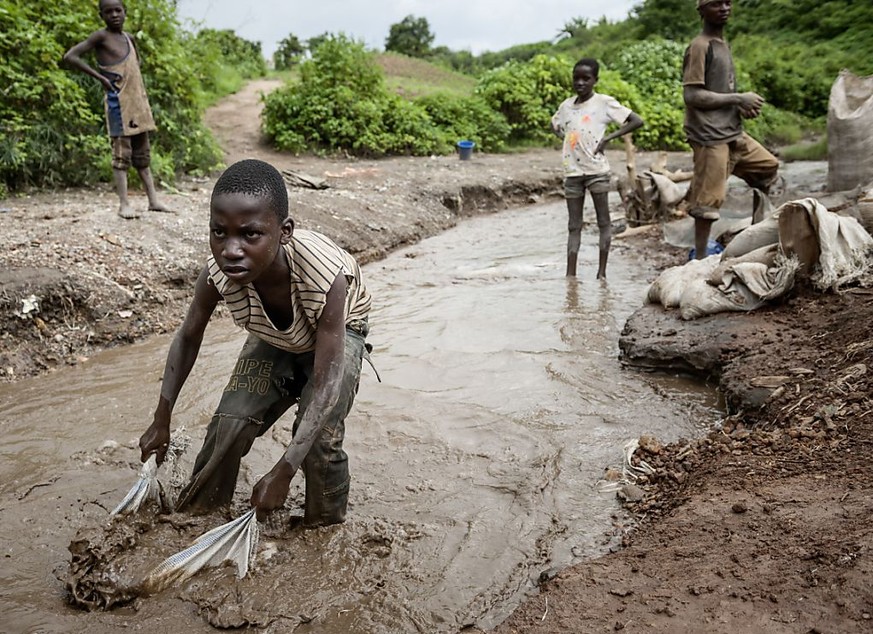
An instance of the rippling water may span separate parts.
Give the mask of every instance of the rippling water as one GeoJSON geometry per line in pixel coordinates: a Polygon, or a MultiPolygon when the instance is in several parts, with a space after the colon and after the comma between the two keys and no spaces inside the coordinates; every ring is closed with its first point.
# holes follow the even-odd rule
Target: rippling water
{"type": "MultiPolygon", "coordinates": [[[[135,481],[139,462],[134,442],[150,421],[169,339],[165,337],[99,355],[81,366],[0,388],[0,527],[4,535],[4,564],[0,577],[3,631],[111,632],[123,627],[153,632],[210,631],[203,616],[228,611],[272,631],[329,632],[449,632],[471,622],[487,627],[504,618],[533,587],[540,572],[600,554],[616,543],[626,521],[613,497],[593,487],[607,466],[620,464],[625,441],[649,433],[666,440],[693,435],[717,415],[715,395],[683,379],[640,375],[620,368],[617,341],[624,320],[641,304],[646,284],[635,261],[619,251],[611,256],[608,286],[596,282],[596,226],[584,232],[579,281],[563,278],[566,213],[563,203],[531,207],[466,221],[460,226],[364,268],[375,302],[370,339],[382,384],[366,364],[358,399],[346,427],[353,480],[348,523],[307,533],[270,531],[262,544],[273,557],[263,557],[250,579],[219,583],[208,575],[110,613],[83,613],[67,608],[56,572],[63,574],[69,557],[66,547],[78,527],[98,522],[135,481]]],[[[197,447],[244,336],[224,317],[210,326],[202,354],[177,404],[174,425],[184,425],[197,447]]],[[[256,444],[241,472],[236,505],[243,510],[253,482],[274,463],[291,433],[289,419],[256,444]]],[[[294,481],[292,503],[303,501],[300,481],[294,481]]]]}

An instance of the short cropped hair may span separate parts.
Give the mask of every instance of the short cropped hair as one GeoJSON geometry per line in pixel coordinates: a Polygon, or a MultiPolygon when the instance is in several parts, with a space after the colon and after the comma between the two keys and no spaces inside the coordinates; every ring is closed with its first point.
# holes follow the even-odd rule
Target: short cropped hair
{"type": "Polygon", "coordinates": [[[599,64],[596,59],[590,58],[581,58],[574,66],[573,71],[582,66],[586,66],[590,67],[592,71],[595,78],[599,78],[599,64]]]}
{"type": "Polygon", "coordinates": [[[245,159],[233,164],[227,168],[217,181],[213,189],[211,200],[222,194],[233,194],[238,193],[265,199],[269,207],[276,215],[280,222],[285,220],[288,216],[289,207],[287,190],[283,178],[277,169],[266,162],[254,159],[245,159]]]}
{"type": "MultiPolygon", "coordinates": [[[[98,3],[98,11],[102,11],[103,7],[104,4],[106,0],[99,0],[98,3]]],[[[123,0],[120,0],[119,3],[121,4],[122,8],[126,8],[123,0]]]]}

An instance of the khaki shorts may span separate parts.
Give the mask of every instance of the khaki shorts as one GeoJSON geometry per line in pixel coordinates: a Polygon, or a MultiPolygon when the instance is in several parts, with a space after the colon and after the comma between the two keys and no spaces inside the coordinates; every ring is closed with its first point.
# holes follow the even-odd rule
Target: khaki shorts
{"type": "Polygon", "coordinates": [[[778,159],[747,134],[743,133],[740,137],[731,143],[703,146],[692,143],[694,169],[691,187],[689,214],[694,217],[716,221],[719,217],[719,210],[726,198],[728,177],[732,174],[742,179],[751,187],[759,189],[767,193],[776,178],[779,164],[778,159]]]}
{"type": "Polygon", "coordinates": [[[570,199],[584,197],[586,190],[590,191],[592,194],[609,192],[611,181],[610,173],[604,173],[603,174],[572,176],[566,177],[564,181],[565,198],[570,199]]]}
{"type": "Polygon", "coordinates": [[[150,163],[150,145],[148,133],[142,133],[134,136],[111,137],[112,151],[112,168],[120,170],[127,170],[132,166],[137,169],[141,169],[149,167],[150,163]]]}

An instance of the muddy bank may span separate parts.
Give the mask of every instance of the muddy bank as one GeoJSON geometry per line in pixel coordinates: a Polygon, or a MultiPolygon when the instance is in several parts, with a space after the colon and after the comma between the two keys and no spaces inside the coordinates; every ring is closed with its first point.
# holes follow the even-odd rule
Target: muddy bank
{"type": "Polygon", "coordinates": [[[873,447],[873,345],[869,323],[873,314],[873,290],[855,287],[838,294],[821,294],[805,288],[794,289],[782,303],[748,314],[722,314],[684,323],[676,312],[646,305],[627,321],[620,342],[625,362],[648,370],[690,372],[720,388],[730,414],[705,436],[664,444],[656,436],[643,438],[633,461],[652,470],[637,477],[623,501],[640,523],[625,539],[622,551],[562,572],[504,623],[495,632],[637,631],[656,632],[862,632],[872,627],[873,591],[867,579],[873,570],[873,496],[873,478],[868,467],[873,447]]]}

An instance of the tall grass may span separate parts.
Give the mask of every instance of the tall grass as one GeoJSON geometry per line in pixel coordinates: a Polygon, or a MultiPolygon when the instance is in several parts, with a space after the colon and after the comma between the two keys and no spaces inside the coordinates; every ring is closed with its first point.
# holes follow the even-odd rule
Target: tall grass
{"type": "Polygon", "coordinates": [[[376,61],[385,73],[387,87],[394,92],[409,99],[439,93],[448,92],[466,96],[471,94],[476,84],[476,78],[443,68],[422,60],[390,52],[377,55],[376,61]]]}

